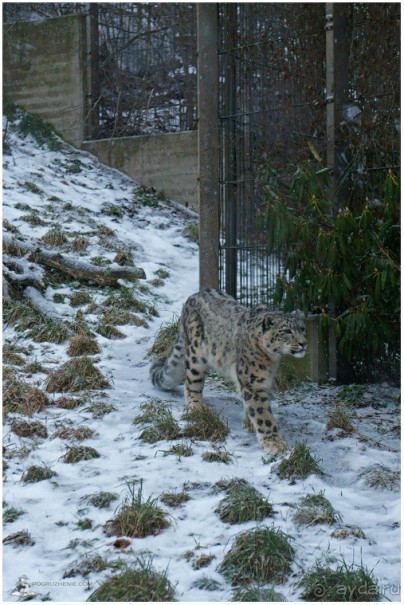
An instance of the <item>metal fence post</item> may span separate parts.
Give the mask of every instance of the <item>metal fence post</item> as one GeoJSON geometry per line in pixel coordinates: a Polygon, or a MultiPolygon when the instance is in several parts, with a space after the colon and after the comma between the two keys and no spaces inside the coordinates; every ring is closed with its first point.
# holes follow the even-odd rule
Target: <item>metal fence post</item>
{"type": "Polygon", "coordinates": [[[200,288],[212,287],[217,288],[219,284],[219,141],[218,118],[218,7],[216,3],[200,3],[197,7],[198,89],[198,146],[199,168],[199,211],[200,263],[200,288]]]}

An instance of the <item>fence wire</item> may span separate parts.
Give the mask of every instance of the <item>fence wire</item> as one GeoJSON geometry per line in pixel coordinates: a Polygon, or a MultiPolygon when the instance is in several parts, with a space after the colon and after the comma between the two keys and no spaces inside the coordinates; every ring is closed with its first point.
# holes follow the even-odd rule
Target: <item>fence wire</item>
{"type": "MultiPolygon", "coordinates": [[[[261,229],[260,210],[265,202],[265,194],[260,185],[260,175],[269,171],[276,182],[290,183],[298,164],[320,157],[327,166],[327,126],[326,72],[325,3],[242,3],[219,5],[219,61],[220,85],[219,112],[221,151],[220,156],[220,285],[246,305],[264,303],[272,307],[277,276],[282,272],[282,259],[268,253],[265,229],[261,229]]],[[[344,206],[361,208],[366,198],[375,203],[382,199],[385,180],[388,170],[398,173],[400,164],[400,5],[396,3],[354,3],[343,5],[348,17],[345,34],[349,50],[349,64],[344,66],[345,101],[342,122],[337,124],[339,152],[337,199],[344,206]]],[[[347,363],[339,357],[339,371],[349,369],[347,380],[371,381],[389,378],[397,380],[400,352],[399,338],[386,336],[385,353],[377,360],[370,360],[365,351],[357,351],[356,363],[347,363]]],[[[398,335],[400,318],[391,311],[392,333],[398,335]]]]}
{"type": "Polygon", "coordinates": [[[265,231],[259,227],[259,214],[262,202],[259,178],[261,166],[266,163],[287,177],[292,165],[310,157],[307,141],[314,141],[321,154],[325,152],[325,128],[324,80],[325,76],[324,9],[320,4],[301,4],[248,3],[220,5],[219,16],[220,123],[221,139],[220,192],[221,204],[221,263],[220,278],[221,286],[245,304],[267,303],[271,305],[277,276],[282,271],[282,259],[268,254],[265,231]]]}

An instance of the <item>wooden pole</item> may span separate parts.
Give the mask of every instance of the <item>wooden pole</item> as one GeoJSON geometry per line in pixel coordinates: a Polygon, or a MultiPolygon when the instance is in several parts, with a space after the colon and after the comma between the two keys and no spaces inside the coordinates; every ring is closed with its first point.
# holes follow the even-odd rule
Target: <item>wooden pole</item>
{"type": "Polygon", "coordinates": [[[214,3],[199,3],[197,7],[198,84],[198,146],[199,168],[199,210],[200,260],[199,264],[200,272],[200,288],[218,288],[219,284],[219,139],[218,116],[218,5],[214,3]]]}

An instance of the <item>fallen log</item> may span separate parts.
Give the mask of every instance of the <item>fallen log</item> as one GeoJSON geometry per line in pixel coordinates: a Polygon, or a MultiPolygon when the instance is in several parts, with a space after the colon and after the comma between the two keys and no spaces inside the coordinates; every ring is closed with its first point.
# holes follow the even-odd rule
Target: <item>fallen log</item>
{"type": "Polygon", "coordinates": [[[38,310],[44,315],[49,318],[53,320],[60,320],[62,319],[55,306],[51,302],[44,298],[40,292],[35,288],[29,285],[24,292],[24,296],[29,299],[38,310]]]}
{"type": "Polygon", "coordinates": [[[103,268],[96,266],[68,256],[59,252],[45,250],[36,244],[18,241],[6,233],[3,236],[3,250],[13,255],[13,250],[17,249],[26,256],[32,262],[36,263],[57,269],[80,281],[91,281],[104,286],[117,286],[119,279],[146,279],[145,271],[141,268],[130,266],[121,266],[115,263],[103,268]]]}
{"type": "Polygon", "coordinates": [[[18,289],[28,286],[32,286],[41,291],[43,291],[45,287],[43,279],[43,269],[37,266],[33,266],[31,262],[24,258],[18,258],[5,254],[3,256],[3,276],[6,277],[9,282],[18,289]]]}
{"type": "Polygon", "coordinates": [[[12,293],[11,295],[12,290],[10,285],[3,275],[2,282],[2,297],[3,303],[11,303],[12,301],[12,293]]]}

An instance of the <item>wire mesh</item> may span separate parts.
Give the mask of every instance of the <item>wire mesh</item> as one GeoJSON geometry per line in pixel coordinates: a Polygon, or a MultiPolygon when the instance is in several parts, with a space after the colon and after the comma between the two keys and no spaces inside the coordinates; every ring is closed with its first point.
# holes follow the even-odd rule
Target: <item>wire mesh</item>
{"type": "Polygon", "coordinates": [[[366,197],[370,199],[382,198],[385,180],[388,170],[399,171],[400,165],[400,4],[392,3],[353,3],[349,8],[350,28],[349,83],[348,96],[344,112],[344,120],[341,126],[345,147],[343,173],[341,179],[348,181],[345,189],[349,195],[346,206],[354,206],[366,197]]]}
{"type": "Polygon", "coordinates": [[[219,5],[219,67],[220,73],[219,118],[221,134],[220,197],[221,214],[220,286],[246,305],[265,303],[272,306],[276,279],[282,268],[282,258],[268,254],[265,230],[260,227],[260,210],[262,203],[260,183],[260,168],[267,162],[286,176],[290,173],[290,166],[309,157],[310,151],[306,141],[312,140],[322,154],[325,150],[324,72],[325,48],[322,42],[324,34],[324,7],[319,4],[304,4],[245,3],[219,5]]]}

